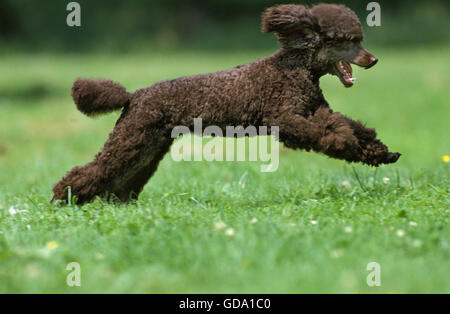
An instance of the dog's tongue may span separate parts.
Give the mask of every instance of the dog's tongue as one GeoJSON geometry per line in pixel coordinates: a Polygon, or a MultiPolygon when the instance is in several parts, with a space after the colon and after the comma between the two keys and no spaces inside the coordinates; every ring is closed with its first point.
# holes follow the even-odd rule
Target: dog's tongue
{"type": "Polygon", "coordinates": [[[346,82],[350,84],[354,84],[356,80],[357,79],[352,77],[348,78],[347,77],[345,78],[344,78],[346,82]]]}
{"type": "Polygon", "coordinates": [[[353,85],[356,79],[352,77],[352,69],[349,63],[345,61],[339,61],[337,65],[338,69],[341,74],[342,78],[348,85],[349,86],[353,85]]]}
{"type": "Polygon", "coordinates": [[[350,78],[352,74],[352,69],[349,63],[345,61],[341,61],[341,63],[343,67],[345,70],[346,71],[350,74],[350,78]]]}
{"type": "Polygon", "coordinates": [[[356,79],[352,77],[352,69],[349,63],[342,61],[343,66],[345,70],[346,70],[348,74],[344,77],[346,81],[347,82],[353,84],[355,84],[354,83],[356,79]]]}

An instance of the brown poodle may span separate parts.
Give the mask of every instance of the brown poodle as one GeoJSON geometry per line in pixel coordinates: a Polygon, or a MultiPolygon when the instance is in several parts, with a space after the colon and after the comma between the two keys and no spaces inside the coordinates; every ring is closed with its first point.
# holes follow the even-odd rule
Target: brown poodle
{"type": "Polygon", "coordinates": [[[360,23],[353,11],[341,5],[320,4],[310,8],[300,5],[282,5],[269,8],[262,14],[262,32],[275,34],[281,47],[274,55],[228,70],[179,78],[158,83],[130,94],[118,83],[108,80],[76,79],[72,89],[72,96],[79,110],[88,115],[96,115],[123,108],[122,113],[101,152],[96,155],[93,161],[83,166],[73,168],[53,187],[54,195],[53,200],[67,200],[69,187],[80,203],[90,202],[96,195],[107,199],[112,195],[123,201],[137,198],[143,187],[156,170],[159,162],[169,150],[172,142],[171,131],[177,125],[188,126],[192,131],[194,118],[201,117],[204,125],[231,126],[279,126],[279,140],[289,147],[295,149],[313,150],[349,162],[360,162],[374,166],[396,162],[401,154],[391,152],[376,136],[375,130],[330,109],[319,86],[319,78],[327,73],[336,75],[346,88],[354,84],[350,63],[366,68],[372,67],[379,60],[360,45],[363,35],[360,23]]]}

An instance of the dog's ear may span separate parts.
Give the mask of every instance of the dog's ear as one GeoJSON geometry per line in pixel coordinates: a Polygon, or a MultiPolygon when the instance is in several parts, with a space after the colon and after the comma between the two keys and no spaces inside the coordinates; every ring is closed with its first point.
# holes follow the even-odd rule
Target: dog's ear
{"type": "Polygon", "coordinates": [[[317,21],[311,13],[309,9],[302,5],[280,5],[278,6],[270,7],[263,12],[262,17],[262,32],[266,33],[275,32],[281,34],[304,29],[310,29],[315,30],[318,26],[317,21]]]}

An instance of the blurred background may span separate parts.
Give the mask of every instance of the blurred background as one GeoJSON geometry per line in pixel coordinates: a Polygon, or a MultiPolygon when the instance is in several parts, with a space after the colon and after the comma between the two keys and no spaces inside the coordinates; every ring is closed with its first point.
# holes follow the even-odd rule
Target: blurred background
{"type": "MultiPolygon", "coordinates": [[[[41,51],[45,50],[77,52],[82,51],[99,51],[134,52],[139,50],[202,49],[224,50],[271,48],[275,44],[271,37],[258,33],[261,13],[266,7],[282,2],[287,3],[296,1],[250,0],[156,0],[142,1],[98,0],[94,1],[84,0],[78,1],[82,11],[82,27],[66,27],[66,6],[71,1],[51,0],[42,1],[24,0],[0,0],[0,51],[41,51]]],[[[412,1],[408,0],[378,1],[381,7],[382,19],[382,26],[369,28],[364,21],[367,15],[366,6],[371,1],[347,0],[330,1],[345,4],[354,10],[361,19],[371,43],[391,46],[441,44],[449,40],[450,21],[449,16],[450,2],[446,0],[412,1]]],[[[296,3],[313,4],[320,1],[305,1],[296,3]]]]}
{"type": "Polygon", "coordinates": [[[166,79],[227,69],[274,53],[279,47],[274,35],[260,33],[260,13],[271,5],[291,2],[311,4],[319,1],[265,0],[81,0],[81,27],[70,27],[66,24],[68,0],[0,0],[0,292],[74,291],[66,285],[66,263],[78,260],[89,275],[83,278],[83,291],[138,292],[271,292],[449,292],[448,264],[450,248],[449,240],[450,84],[450,2],[446,0],[413,1],[409,0],[381,1],[381,27],[367,27],[367,1],[332,1],[346,4],[358,14],[365,31],[364,46],[379,58],[378,64],[369,70],[354,67],[355,87],[345,89],[336,77],[326,75],[319,81],[325,96],[333,109],[376,128],[379,137],[392,151],[404,153],[396,164],[374,168],[332,159],[323,155],[281,148],[279,169],[272,173],[260,173],[260,162],[175,162],[167,154],[155,175],[146,186],[137,205],[116,206],[98,201],[81,208],[51,204],[52,187],[71,168],[91,161],[115,125],[119,112],[91,119],[77,111],[70,94],[72,83],[78,77],[109,78],[119,82],[132,91],[166,79]],[[365,264],[373,260],[383,262],[383,290],[371,290],[365,283],[365,264]],[[218,220],[236,229],[235,241],[211,229],[218,220]],[[58,245],[51,253],[45,243],[58,245]],[[248,224],[254,216],[260,221],[254,225],[248,224]]]}

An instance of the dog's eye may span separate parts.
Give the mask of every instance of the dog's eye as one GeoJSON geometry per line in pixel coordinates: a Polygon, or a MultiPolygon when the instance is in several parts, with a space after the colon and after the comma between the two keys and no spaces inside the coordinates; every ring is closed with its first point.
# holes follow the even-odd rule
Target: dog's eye
{"type": "Polygon", "coordinates": [[[303,34],[310,36],[314,36],[316,33],[315,31],[310,28],[306,28],[302,29],[303,34]]]}
{"type": "Polygon", "coordinates": [[[344,39],[340,39],[336,41],[335,40],[336,45],[338,45],[343,48],[347,47],[349,44],[350,43],[346,40],[344,39]]]}

